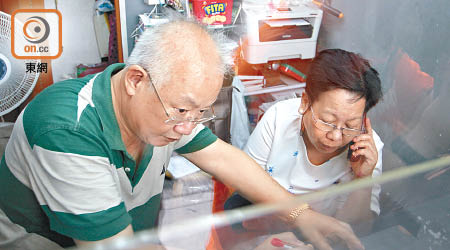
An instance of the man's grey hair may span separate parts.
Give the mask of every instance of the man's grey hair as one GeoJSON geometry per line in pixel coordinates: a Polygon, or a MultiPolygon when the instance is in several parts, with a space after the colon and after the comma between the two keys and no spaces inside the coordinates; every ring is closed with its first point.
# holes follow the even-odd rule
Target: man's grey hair
{"type": "MultiPolygon", "coordinates": [[[[194,25],[203,30],[210,36],[217,50],[221,62],[216,65],[208,65],[208,67],[218,67],[209,69],[214,70],[222,75],[226,73],[230,70],[233,63],[233,46],[230,46],[230,40],[221,32],[213,31],[209,30],[194,20],[168,13],[169,21],[168,23],[158,25],[158,26],[146,29],[140,36],[131,54],[126,62],[127,66],[134,65],[138,65],[142,67],[150,74],[152,79],[156,85],[163,84],[169,80],[174,69],[169,66],[174,59],[184,55],[179,55],[179,50],[170,49],[163,45],[169,45],[170,43],[165,43],[168,34],[166,29],[172,27],[178,23],[194,25]]],[[[194,40],[188,33],[181,33],[186,36],[184,41],[186,41],[185,46],[190,46],[188,42],[194,40]]],[[[194,60],[189,63],[196,64],[194,60]]],[[[191,72],[194,74],[199,72],[191,72]]]]}

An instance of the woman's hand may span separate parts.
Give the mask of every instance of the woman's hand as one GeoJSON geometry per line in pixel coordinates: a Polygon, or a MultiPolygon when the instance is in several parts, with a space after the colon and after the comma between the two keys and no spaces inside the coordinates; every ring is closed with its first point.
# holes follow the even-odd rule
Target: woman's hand
{"type": "Polygon", "coordinates": [[[352,158],[359,159],[355,161],[351,161],[351,167],[353,171],[357,178],[363,178],[361,177],[371,176],[372,173],[377,163],[378,158],[378,154],[376,146],[373,137],[373,132],[370,120],[367,116],[365,122],[367,133],[359,135],[353,139],[354,144],[349,147],[352,151],[352,158]]]}

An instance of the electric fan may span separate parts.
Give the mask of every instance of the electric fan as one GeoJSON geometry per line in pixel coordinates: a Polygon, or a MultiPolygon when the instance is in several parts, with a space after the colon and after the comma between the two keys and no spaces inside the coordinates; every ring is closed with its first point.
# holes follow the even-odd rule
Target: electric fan
{"type": "MultiPolygon", "coordinates": [[[[39,72],[27,71],[26,65],[30,63],[36,65],[39,60],[20,60],[13,57],[11,53],[11,16],[5,13],[0,11],[0,117],[12,111],[25,101],[26,99],[31,93],[36,83],[39,76],[39,72]]],[[[17,36],[22,34],[14,33],[17,36]]]]}

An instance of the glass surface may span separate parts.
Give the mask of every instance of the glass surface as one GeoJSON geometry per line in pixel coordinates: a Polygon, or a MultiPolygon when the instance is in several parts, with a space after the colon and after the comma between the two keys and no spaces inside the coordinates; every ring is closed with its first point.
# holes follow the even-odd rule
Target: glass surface
{"type": "MultiPolygon", "coordinates": [[[[450,103],[450,4],[448,0],[425,1],[421,0],[400,1],[380,0],[376,1],[362,0],[334,0],[331,5],[345,14],[342,20],[330,15],[324,14],[318,42],[319,50],[327,48],[340,48],[362,54],[380,74],[384,91],[384,99],[368,113],[374,128],[384,142],[383,157],[383,174],[380,178],[363,180],[333,187],[304,197],[297,204],[306,201],[310,203],[328,198],[332,198],[363,190],[375,184],[381,187],[379,202],[380,215],[373,220],[361,220],[354,223],[352,227],[367,249],[450,249],[450,117],[449,113],[450,103]]],[[[276,204],[263,206],[253,206],[212,215],[211,210],[201,213],[180,215],[180,219],[168,225],[162,225],[156,230],[137,233],[133,238],[123,239],[95,247],[95,249],[156,249],[156,245],[162,244],[168,249],[206,249],[196,245],[195,237],[201,235],[208,238],[214,225],[221,245],[227,249],[253,249],[267,239],[267,235],[292,230],[281,224],[272,223],[269,216],[293,204],[276,204]],[[254,218],[270,224],[269,230],[263,231],[261,224],[253,230],[250,222],[245,222],[249,229],[243,228],[242,222],[254,218]]],[[[346,249],[342,245],[334,244],[334,249],[346,249]]],[[[211,182],[207,183],[207,190],[211,190],[211,182]]],[[[183,188],[190,190],[186,183],[183,188]]],[[[179,197],[183,197],[183,192],[179,192],[179,197]]]]}

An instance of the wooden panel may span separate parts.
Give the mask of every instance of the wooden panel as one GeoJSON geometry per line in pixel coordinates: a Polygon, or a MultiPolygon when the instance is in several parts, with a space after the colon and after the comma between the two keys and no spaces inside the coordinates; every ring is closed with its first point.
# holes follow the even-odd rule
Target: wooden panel
{"type": "Polygon", "coordinates": [[[18,9],[31,9],[44,8],[44,0],[0,0],[0,4],[1,8],[2,11],[7,13],[10,14],[14,11],[18,9]]]}
{"type": "Polygon", "coordinates": [[[116,21],[117,42],[118,48],[118,58],[119,62],[123,63],[124,62],[123,57],[123,53],[121,29],[121,20],[119,6],[119,0],[114,0],[115,9],[116,21]]]}
{"type": "Polygon", "coordinates": [[[20,8],[19,6],[19,2],[21,1],[5,0],[0,0],[0,10],[8,14],[10,14],[15,10],[20,8]]]}

